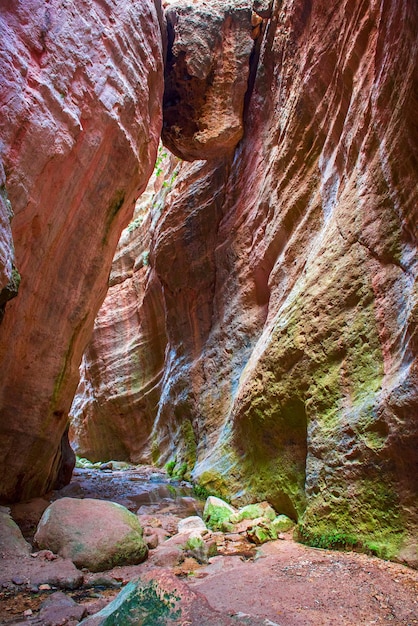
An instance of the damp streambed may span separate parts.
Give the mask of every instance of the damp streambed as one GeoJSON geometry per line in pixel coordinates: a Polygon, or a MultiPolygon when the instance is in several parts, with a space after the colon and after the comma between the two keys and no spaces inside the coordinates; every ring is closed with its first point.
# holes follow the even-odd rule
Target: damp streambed
{"type": "Polygon", "coordinates": [[[121,469],[112,466],[112,462],[103,465],[103,469],[76,467],[70,484],[58,491],[53,492],[51,500],[67,497],[78,498],[95,498],[115,502],[124,506],[134,513],[153,510],[163,512],[166,507],[171,513],[181,517],[201,514],[203,507],[203,503],[194,497],[193,486],[185,481],[179,481],[171,479],[164,470],[160,470],[151,466],[131,466],[121,469]]]}

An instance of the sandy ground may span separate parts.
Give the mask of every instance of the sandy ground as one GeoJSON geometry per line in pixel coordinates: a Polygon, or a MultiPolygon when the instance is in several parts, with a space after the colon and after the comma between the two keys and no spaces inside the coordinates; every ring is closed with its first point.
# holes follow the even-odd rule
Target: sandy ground
{"type": "Polygon", "coordinates": [[[222,612],[241,612],[264,617],[282,626],[346,626],[382,624],[411,625],[418,624],[418,571],[361,554],[335,552],[309,548],[289,539],[264,544],[254,561],[243,561],[236,557],[215,557],[210,565],[199,570],[196,577],[188,584],[205,595],[212,606],[222,612]]]}

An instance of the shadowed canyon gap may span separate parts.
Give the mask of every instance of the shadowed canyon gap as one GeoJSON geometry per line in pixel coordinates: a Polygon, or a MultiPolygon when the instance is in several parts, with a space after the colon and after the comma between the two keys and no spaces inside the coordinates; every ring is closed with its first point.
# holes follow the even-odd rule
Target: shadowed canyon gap
{"type": "MultiPolygon", "coordinates": [[[[121,239],[111,271],[108,294],[99,313],[83,361],[80,384],[72,409],[74,447],[92,460],[112,457],[163,464],[170,460],[203,486],[239,502],[266,499],[279,511],[299,520],[300,537],[310,543],[355,541],[362,548],[417,566],[418,425],[417,354],[417,104],[418,10],[414,0],[373,2],[277,1],[270,4],[245,2],[177,2],[166,11],[168,39],[162,140],[182,161],[159,153],[155,180],[121,239]]],[[[53,485],[60,463],[60,445],[77,379],[76,370],[105,290],[112,249],[153,166],[163,101],[162,39],[154,3],[121,3],[109,13],[97,2],[103,33],[91,35],[96,19],[77,24],[86,47],[94,39],[93,77],[78,46],[61,68],[58,44],[65,33],[50,8],[49,27],[34,37],[35,25],[3,10],[1,17],[8,28],[11,49],[22,50],[14,64],[8,63],[11,119],[2,130],[5,188],[15,214],[12,223],[17,267],[22,277],[18,296],[6,305],[2,327],[2,457],[7,477],[3,498],[28,497],[53,485]],[[97,146],[96,161],[85,146],[97,146]],[[40,41],[36,55],[31,49],[32,40],[40,41]],[[78,112],[87,106],[85,123],[78,112]]],[[[2,285],[11,283],[12,245],[1,245],[9,259],[2,285]]]]}

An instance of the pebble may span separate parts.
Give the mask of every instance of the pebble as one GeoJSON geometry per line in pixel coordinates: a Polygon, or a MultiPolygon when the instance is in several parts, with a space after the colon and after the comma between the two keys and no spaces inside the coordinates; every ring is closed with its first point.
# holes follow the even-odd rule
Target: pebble
{"type": "Polygon", "coordinates": [[[51,590],[52,588],[49,584],[45,583],[44,584],[40,584],[38,588],[42,591],[47,590],[51,590]]]}

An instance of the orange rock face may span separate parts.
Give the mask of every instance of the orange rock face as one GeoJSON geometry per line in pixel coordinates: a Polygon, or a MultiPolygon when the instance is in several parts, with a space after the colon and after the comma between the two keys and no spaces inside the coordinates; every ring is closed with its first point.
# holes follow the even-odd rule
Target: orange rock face
{"type": "Polygon", "coordinates": [[[93,337],[85,353],[80,371],[81,379],[72,409],[71,436],[76,453],[91,460],[112,459],[123,459],[138,462],[151,460],[149,438],[158,409],[167,343],[163,287],[149,260],[154,224],[168,191],[167,187],[162,187],[163,175],[169,179],[175,175],[176,159],[162,157],[160,150],[159,162],[146,190],[136,207],[133,219],[128,227],[123,231],[113,263],[109,283],[109,290],[95,322],[93,337]]]}
{"type": "MultiPolygon", "coordinates": [[[[154,163],[162,121],[163,62],[160,6],[158,1],[80,2],[75,10],[69,3],[31,1],[2,3],[0,14],[2,41],[0,56],[0,110],[1,156],[5,173],[5,189],[15,215],[12,222],[17,267],[22,277],[18,298],[7,304],[0,332],[0,443],[1,499],[11,501],[44,492],[67,478],[71,470],[63,459],[68,412],[78,380],[78,367],[98,309],[106,292],[110,264],[121,230],[129,221],[136,199],[145,186],[154,163]]],[[[1,277],[0,287],[9,279],[10,253],[8,264],[1,277]]],[[[0,259],[3,264],[3,238],[0,259]]]]}
{"type": "MultiPolygon", "coordinates": [[[[417,160],[418,10],[415,2],[290,2],[274,3],[270,18],[262,24],[251,67],[244,135],[232,158],[184,164],[159,215],[154,210],[149,270],[160,283],[164,306],[166,348],[152,428],[142,450],[162,464],[171,458],[178,473],[188,472],[206,488],[229,495],[236,502],[268,500],[277,510],[299,520],[300,538],[320,547],[349,545],[417,566],[418,454],[417,277],[418,209],[417,160]]],[[[151,323],[151,310],[139,310],[140,324],[151,323]]],[[[146,354],[152,353],[152,340],[146,344],[146,354]]],[[[95,333],[92,346],[102,341],[95,333]]],[[[100,367],[98,353],[93,368],[100,367]]]]}
{"type": "Polygon", "coordinates": [[[251,55],[253,48],[251,16],[251,2],[243,1],[237,3],[215,0],[209,3],[201,2],[191,6],[189,0],[178,0],[166,10],[168,30],[168,54],[165,83],[163,141],[173,153],[185,160],[212,159],[231,153],[243,135],[243,120],[244,98],[247,91],[251,55]]]}

